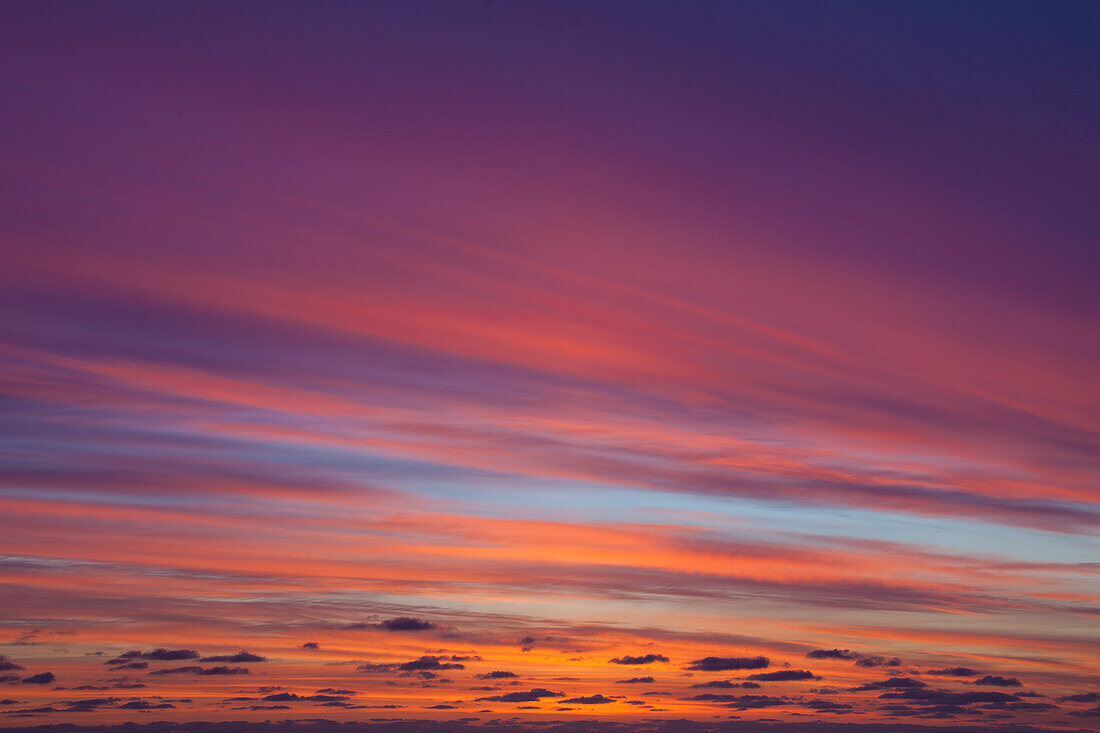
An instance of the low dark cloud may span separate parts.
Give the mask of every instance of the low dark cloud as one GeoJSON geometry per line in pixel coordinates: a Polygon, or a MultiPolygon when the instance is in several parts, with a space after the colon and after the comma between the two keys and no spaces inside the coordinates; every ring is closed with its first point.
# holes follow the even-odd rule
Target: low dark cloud
{"type": "Polygon", "coordinates": [[[712,657],[693,660],[686,669],[700,671],[718,671],[767,668],[770,664],[770,660],[765,656],[747,657],[712,657]]]}
{"type": "Polygon", "coordinates": [[[811,672],[804,670],[781,670],[775,672],[755,674],[749,676],[749,680],[764,681],[795,681],[812,679],[815,680],[821,679],[811,672]]]}
{"type": "Polygon", "coordinates": [[[573,698],[564,700],[561,702],[568,704],[583,704],[587,705],[606,704],[614,702],[614,699],[606,697],[600,694],[590,696],[573,698]]]}
{"type": "Polygon", "coordinates": [[[196,651],[185,649],[170,650],[163,648],[159,648],[146,652],[136,650],[127,651],[112,660],[107,660],[104,664],[114,666],[128,664],[140,659],[156,661],[176,661],[198,659],[200,655],[196,651]]]}
{"type": "Polygon", "coordinates": [[[617,680],[616,684],[645,684],[654,683],[655,679],[649,675],[644,677],[635,677],[627,679],[617,680]]]}
{"type": "Polygon", "coordinates": [[[799,703],[804,707],[820,712],[834,713],[839,714],[852,711],[854,706],[848,704],[835,702],[826,700],[815,699],[799,703]]]}
{"type": "Polygon", "coordinates": [[[306,642],[301,645],[301,649],[310,649],[315,650],[319,649],[319,642],[306,642]]]}
{"type": "Polygon", "coordinates": [[[1081,703],[1100,702],[1100,693],[1093,692],[1069,695],[1057,698],[1061,702],[1076,702],[1081,703]]]}
{"type": "Polygon", "coordinates": [[[429,630],[436,628],[436,624],[429,621],[411,617],[402,616],[389,619],[376,623],[356,623],[350,624],[344,628],[351,630],[378,629],[395,632],[412,632],[429,630]]]}
{"type": "Polygon", "coordinates": [[[1100,706],[1081,711],[1071,711],[1070,714],[1079,717],[1096,718],[1100,718],[1100,706]]]}
{"type": "Polygon", "coordinates": [[[854,660],[860,658],[860,654],[851,651],[847,649],[835,649],[821,649],[813,650],[807,653],[806,657],[812,659],[831,659],[854,660]]]}
{"type": "Polygon", "coordinates": [[[977,703],[999,703],[1020,702],[1019,696],[1007,693],[992,691],[976,691],[958,692],[920,688],[913,688],[896,691],[886,692],[880,695],[880,699],[904,699],[919,705],[967,705],[977,703]]]}
{"type": "Polygon", "coordinates": [[[812,650],[806,654],[806,658],[817,659],[833,659],[853,661],[859,666],[869,668],[884,666],[901,666],[901,660],[896,657],[889,658],[877,655],[867,655],[847,649],[832,648],[812,650]]]}
{"type": "Polygon", "coordinates": [[[199,661],[208,662],[248,663],[262,662],[266,661],[266,657],[250,653],[244,650],[232,655],[220,655],[204,657],[199,661]]]}
{"type": "Polygon", "coordinates": [[[912,678],[905,678],[893,677],[886,680],[873,682],[849,689],[852,691],[865,691],[921,688],[926,687],[925,683],[912,678]]]}
{"type": "Polygon", "coordinates": [[[660,654],[648,654],[641,656],[633,656],[625,655],[621,657],[608,660],[610,663],[622,665],[642,665],[657,662],[669,662],[669,658],[660,654]]]}
{"type": "Polygon", "coordinates": [[[535,702],[545,697],[564,697],[564,693],[551,691],[544,688],[536,688],[529,691],[508,693],[502,695],[479,698],[476,701],[511,702],[535,702]]]}
{"type": "Polygon", "coordinates": [[[119,709],[130,710],[145,710],[168,709],[174,709],[175,705],[166,702],[156,703],[152,703],[144,701],[131,701],[118,706],[119,709]]]}
{"type": "Polygon", "coordinates": [[[197,675],[212,676],[245,675],[250,673],[248,669],[243,667],[234,667],[220,666],[205,668],[198,666],[185,666],[181,667],[168,668],[156,670],[148,674],[156,676],[171,675],[197,675]]]}
{"type": "Polygon", "coordinates": [[[519,676],[514,673],[509,671],[492,671],[490,672],[476,675],[476,678],[481,679],[499,679],[516,678],[519,676]]]}
{"type": "Polygon", "coordinates": [[[979,674],[976,670],[966,667],[959,666],[941,669],[929,670],[924,670],[924,674],[939,676],[970,677],[979,674]]]}
{"type": "Polygon", "coordinates": [[[56,681],[55,675],[51,672],[45,672],[21,679],[23,684],[50,684],[56,681]]]}
{"type": "Polygon", "coordinates": [[[11,661],[3,655],[0,655],[0,671],[23,670],[23,667],[11,661]]]}
{"type": "Polygon", "coordinates": [[[755,682],[745,682],[737,683],[727,680],[715,680],[704,683],[691,684],[691,688],[708,688],[731,689],[735,688],[752,689],[758,689],[762,686],[755,682]]]}
{"type": "Polygon", "coordinates": [[[979,679],[975,680],[970,684],[987,686],[1010,687],[1021,687],[1022,683],[1016,678],[1008,678],[1001,676],[987,675],[979,679]]]}
{"type": "Polygon", "coordinates": [[[856,661],[856,665],[861,667],[870,668],[886,666],[887,667],[896,667],[901,665],[901,659],[896,657],[888,658],[876,655],[871,655],[867,656],[862,656],[856,661]]]}
{"type": "Polygon", "coordinates": [[[465,669],[465,665],[457,662],[447,661],[448,657],[426,655],[414,660],[403,663],[364,663],[357,666],[357,671],[368,672],[416,672],[461,669],[465,669]]]}
{"type": "Polygon", "coordinates": [[[294,702],[299,701],[321,703],[342,702],[349,699],[348,695],[318,693],[313,695],[299,695],[295,693],[275,693],[263,697],[260,701],[267,702],[294,702]]]}

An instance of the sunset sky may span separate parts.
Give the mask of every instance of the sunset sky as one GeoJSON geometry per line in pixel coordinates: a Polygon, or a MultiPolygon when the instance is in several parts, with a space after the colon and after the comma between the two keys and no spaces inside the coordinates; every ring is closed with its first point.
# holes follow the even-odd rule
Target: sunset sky
{"type": "Polygon", "coordinates": [[[71,2],[3,1],[0,14],[0,727],[166,721],[398,720],[592,724],[679,720],[1004,725],[1075,731],[1100,725],[1100,3],[932,2],[71,2]]]}

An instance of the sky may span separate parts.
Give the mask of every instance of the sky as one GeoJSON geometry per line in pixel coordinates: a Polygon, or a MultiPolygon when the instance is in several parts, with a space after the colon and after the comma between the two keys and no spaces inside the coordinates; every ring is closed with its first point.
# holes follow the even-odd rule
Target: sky
{"type": "Polygon", "coordinates": [[[372,730],[751,731],[897,730],[899,725],[1089,731],[1100,725],[1100,293],[1100,4],[1064,2],[255,2],[7,2],[0,16],[0,727],[191,722],[188,731],[244,729],[217,723],[322,719],[372,730]]]}

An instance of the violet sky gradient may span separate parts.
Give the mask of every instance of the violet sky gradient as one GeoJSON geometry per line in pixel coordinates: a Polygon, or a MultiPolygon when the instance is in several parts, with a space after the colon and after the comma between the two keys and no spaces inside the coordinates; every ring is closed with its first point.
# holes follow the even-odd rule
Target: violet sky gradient
{"type": "Polygon", "coordinates": [[[395,719],[377,730],[467,728],[593,730],[840,730],[836,725],[1094,728],[1100,723],[1100,49],[1100,4],[1065,2],[8,2],[0,15],[0,727],[141,722],[395,719]]]}

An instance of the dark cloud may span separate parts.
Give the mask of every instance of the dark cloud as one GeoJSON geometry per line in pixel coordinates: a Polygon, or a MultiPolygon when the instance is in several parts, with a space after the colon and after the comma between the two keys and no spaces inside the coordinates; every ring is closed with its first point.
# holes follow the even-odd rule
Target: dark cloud
{"type": "Polygon", "coordinates": [[[760,681],[794,681],[812,679],[816,680],[821,678],[814,675],[812,672],[804,670],[782,670],[773,672],[756,674],[750,675],[748,679],[760,681]]]}
{"type": "Polygon", "coordinates": [[[636,677],[615,681],[619,684],[625,684],[654,683],[655,679],[649,675],[644,677],[636,677]]]}
{"type": "Polygon", "coordinates": [[[901,661],[898,657],[888,658],[877,655],[867,655],[847,649],[834,649],[815,649],[806,654],[806,658],[819,659],[835,659],[853,661],[859,666],[869,668],[884,666],[901,666],[901,661]]]}
{"type": "Polygon", "coordinates": [[[925,683],[912,678],[903,678],[893,677],[886,680],[868,683],[858,687],[850,688],[853,691],[865,691],[880,690],[921,688],[926,687],[925,683]]]}
{"type": "Polygon", "coordinates": [[[391,672],[395,671],[406,672],[417,672],[439,670],[466,669],[464,664],[446,661],[448,657],[426,655],[414,660],[403,663],[364,663],[357,666],[357,671],[370,672],[391,672]]]}
{"type": "Polygon", "coordinates": [[[774,697],[763,695],[745,695],[741,696],[731,695],[709,695],[703,694],[692,699],[705,700],[724,703],[726,707],[741,710],[764,708],[790,704],[791,700],[786,697],[774,697]]]}
{"type": "Polygon", "coordinates": [[[1075,716],[1082,717],[1088,717],[1090,718],[1095,717],[1100,718],[1100,706],[1095,707],[1087,710],[1079,711],[1071,711],[1070,714],[1075,716]]]}
{"type": "Polygon", "coordinates": [[[856,662],[857,666],[869,668],[885,666],[890,667],[901,666],[901,660],[896,657],[890,658],[874,655],[869,656],[861,656],[856,662]]]}
{"type": "Polygon", "coordinates": [[[745,682],[737,683],[727,680],[715,680],[704,683],[691,684],[691,688],[710,688],[731,689],[735,688],[752,689],[758,689],[762,686],[755,682],[745,682]]]}
{"type": "Polygon", "coordinates": [[[136,659],[142,659],[156,661],[174,661],[198,659],[200,655],[196,651],[184,649],[172,650],[159,648],[148,652],[144,652],[137,650],[132,650],[121,654],[116,658],[106,661],[106,665],[120,665],[129,663],[136,659]]]}
{"type": "Polygon", "coordinates": [[[398,665],[398,669],[402,671],[435,670],[442,670],[465,669],[465,665],[460,663],[448,662],[444,662],[445,657],[431,656],[423,656],[415,660],[398,665]]]}
{"type": "Polygon", "coordinates": [[[573,698],[564,700],[561,702],[571,704],[583,704],[587,705],[602,704],[606,704],[614,702],[614,699],[606,697],[600,694],[590,696],[573,698]]]}
{"type": "Polygon", "coordinates": [[[971,668],[959,666],[941,669],[929,670],[925,670],[924,674],[940,676],[969,677],[977,675],[979,673],[971,668]]]}
{"type": "Polygon", "coordinates": [[[972,681],[971,684],[988,686],[1009,687],[1019,687],[1023,684],[1016,678],[1008,678],[1000,676],[987,675],[979,679],[972,681]]]}
{"type": "Polygon", "coordinates": [[[356,691],[352,690],[329,688],[324,688],[316,691],[316,694],[325,694],[336,695],[351,696],[359,693],[356,691]]]}
{"type": "Polygon", "coordinates": [[[815,699],[799,703],[804,707],[815,710],[819,712],[842,713],[853,710],[853,706],[849,704],[839,703],[826,700],[815,699]]]}
{"type": "Polygon", "coordinates": [[[436,628],[436,624],[428,621],[412,617],[406,617],[402,616],[389,619],[376,623],[354,623],[344,627],[351,630],[376,629],[397,632],[422,631],[436,628]]]}
{"type": "Polygon", "coordinates": [[[499,679],[514,678],[518,677],[515,673],[508,671],[492,671],[490,672],[476,675],[476,678],[481,679],[499,679]]]}
{"type": "Polygon", "coordinates": [[[965,705],[977,703],[1003,703],[1016,702],[1020,700],[1019,696],[1012,694],[992,691],[974,692],[955,692],[944,690],[937,690],[922,688],[912,688],[896,691],[886,692],[880,695],[880,699],[904,699],[920,705],[965,705]]]}
{"type": "Polygon", "coordinates": [[[555,692],[542,688],[536,688],[526,692],[519,692],[507,693],[502,695],[480,698],[476,701],[513,702],[535,702],[545,697],[564,697],[564,693],[560,692],[555,692]]]}
{"type": "Polygon", "coordinates": [[[1081,703],[1100,702],[1100,693],[1094,692],[1075,694],[1057,698],[1061,702],[1077,702],[1081,703]]]}
{"type": "Polygon", "coordinates": [[[846,649],[824,649],[812,650],[806,654],[806,658],[817,659],[832,659],[853,660],[858,659],[861,655],[846,649]]]}
{"type": "Polygon", "coordinates": [[[148,674],[157,676],[166,675],[182,675],[186,674],[193,675],[219,676],[234,675],[245,675],[250,673],[248,669],[243,667],[234,667],[220,666],[205,668],[198,666],[184,666],[182,667],[168,668],[156,670],[148,674]]]}
{"type": "Polygon", "coordinates": [[[22,679],[22,684],[50,684],[56,681],[55,675],[51,672],[45,672],[22,679]]]}
{"type": "Polygon", "coordinates": [[[688,665],[687,669],[699,671],[720,671],[746,669],[756,669],[767,668],[770,664],[769,658],[762,656],[754,657],[707,657],[695,660],[688,665]]]}
{"type": "Polygon", "coordinates": [[[319,649],[319,642],[306,642],[301,645],[301,649],[310,649],[315,650],[319,649]]]}
{"type": "Polygon", "coordinates": [[[262,702],[283,702],[302,701],[323,703],[342,702],[349,699],[347,695],[331,694],[299,695],[295,693],[275,693],[262,698],[262,702]]]}
{"type": "Polygon", "coordinates": [[[633,656],[625,655],[621,657],[608,660],[610,663],[622,665],[642,665],[657,662],[669,662],[669,658],[663,655],[650,653],[643,656],[633,656]]]}
{"type": "Polygon", "coordinates": [[[0,671],[23,670],[23,667],[11,661],[3,655],[0,655],[0,671]]]}
{"type": "Polygon", "coordinates": [[[243,650],[233,655],[221,655],[204,657],[199,661],[208,662],[248,663],[255,662],[261,662],[266,661],[266,657],[253,654],[243,650]]]}
{"type": "Polygon", "coordinates": [[[144,710],[167,709],[174,709],[175,705],[165,702],[157,703],[153,703],[142,701],[132,701],[118,706],[119,709],[130,710],[144,710]]]}

